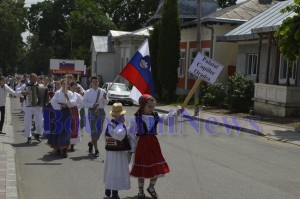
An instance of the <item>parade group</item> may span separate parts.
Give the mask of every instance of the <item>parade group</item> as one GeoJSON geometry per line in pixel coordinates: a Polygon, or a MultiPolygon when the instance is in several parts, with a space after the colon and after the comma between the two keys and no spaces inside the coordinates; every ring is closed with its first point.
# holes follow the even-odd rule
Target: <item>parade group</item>
{"type": "Polygon", "coordinates": [[[156,102],[155,98],[147,94],[143,94],[139,99],[139,108],[130,120],[128,125],[125,125],[125,117],[126,111],[121,103],[117,102],[113,104],[109,115],[107,117],[104,108],[109,102],[106,90],[99,87],[99,76],[92,76],[90,79],[90,87],[86,90],[77,82],[72,74],[68,74],[55,81],[53,75],[45,76],[39,76],[33,74],[7,78],[0,75],[0,111],[1,115],[0,128],[0,134],[4,134],[3,129],[5,110],[6,95],[16,96],[20,98],[21,108],[24,114],[25,128],[24,133],[28,144],[33,143],[32,135],[37,142],[41,142],[41,136],[45,137],[49,146],[59,155],[65,158],[68,158],[68,151],[74,151],[74,146],[81,141],[81,135],[84,131],[91,136],[91,140],[88,144],[88,150],[96,159],[99,155],[98,143],[101,133],[105,138],[105,159],[104,174],[103,181],[105,185],[105,196],[116,199],[120,198],[118,191],[130,189],[130,176],[137,178],[138,182],[138,190],[137,199],[146,198],[144,190],[145,179],[150,179],[148,188],[146,189],[152,198],[158,198],[155,187],[158,178],[170,172],[168,165],[162,154],[156,131],[159,122],[167,123],[169,117],[174,117],[182,111],[181,107],[176,111],[171,111],[167,114],[158,114],[154,109],[156,102]],[[129,167],[130,160],[132,166],[129,167]],[[108,122],[103,122],[108,119],[109,118],[108,122]]]}

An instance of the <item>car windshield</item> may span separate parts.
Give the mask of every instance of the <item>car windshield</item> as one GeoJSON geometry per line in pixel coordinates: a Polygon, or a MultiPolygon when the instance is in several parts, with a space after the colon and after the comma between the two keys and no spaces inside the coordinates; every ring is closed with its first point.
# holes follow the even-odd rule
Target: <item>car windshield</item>
{"type": "Polygon", "coordinates": [[[112,91],[128,91],[128,89],[125,85],[121,84],[113,84],[110,89],[112,91]]]}

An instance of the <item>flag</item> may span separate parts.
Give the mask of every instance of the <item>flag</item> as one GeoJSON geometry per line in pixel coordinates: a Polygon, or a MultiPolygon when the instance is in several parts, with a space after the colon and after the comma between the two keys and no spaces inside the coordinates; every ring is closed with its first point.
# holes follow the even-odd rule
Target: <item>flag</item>
{"type": "Polygon", "coordinates": [[[137,92],[137,89],[140,93],[140,95],[145,94],[149,94],[153,96],[154,96],[154,86],[151,72],[150,57],[148,40],[147,38],[144,42],[128,63],[121,72],[120,75],[124,77],[126,79],[134,86],[132,90],[132,94],[131,95],[132,99],[138,101],[137,95],[139,93],[133,93],[133,92],[137,92]],[[135,98],[132,97],[133,96],[135,96],[135,98]]]}
{"type": "Polygon", "coordinates": [[[62,62],[59,62],[59,69],[62,70],[74,70],[75,66],[75,63],[68,62],[64,61],[60,61],[62,62]]]}

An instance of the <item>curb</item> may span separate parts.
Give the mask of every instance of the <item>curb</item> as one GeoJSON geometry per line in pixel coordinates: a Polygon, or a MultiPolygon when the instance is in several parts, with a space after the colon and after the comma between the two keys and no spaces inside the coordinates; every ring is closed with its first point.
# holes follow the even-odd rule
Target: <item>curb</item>
{"type": "MultiPolygon", "coordinates": [[[[253,129],[249,129],[244,127],[238,127],[233,125],[227,124],[225,124],[221,122],[217,122],[209,120],[194,116],[187,116],[189,117],[184,117],[186,118],[191,117],[196,120],[199,121],[207,123],[208,121],[211,125],[212,124],[228,128],[241,131],[251,134],[257,135],[260,136],[266,136],[266,135],[258,131],[254,131],[253,129]]],[[[170,112],[168,111],[157,108],[153,109],[158,112],[166,113],[170,112]]],[[[205,112],[208,113],[210,112],[205,112]]]]}

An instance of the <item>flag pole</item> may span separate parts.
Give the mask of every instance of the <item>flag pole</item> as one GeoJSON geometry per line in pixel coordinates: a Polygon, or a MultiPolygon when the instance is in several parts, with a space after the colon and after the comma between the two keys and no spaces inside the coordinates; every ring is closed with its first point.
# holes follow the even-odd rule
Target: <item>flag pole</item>
{"type": "Polygon", "coordinates": [[[117,75],[117,76],[113,82],[111,82],[113,83],[109,85],[107,89],[108,91],[112,86],[115,82],[116,82],[119,77],[119,75],[117,75]]]}

